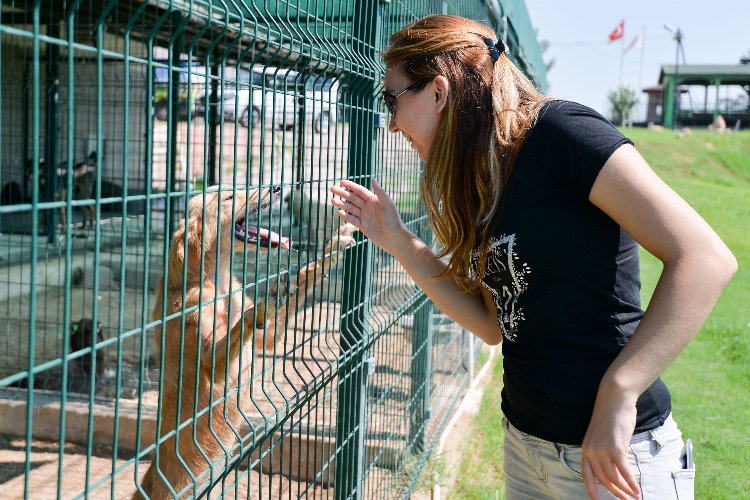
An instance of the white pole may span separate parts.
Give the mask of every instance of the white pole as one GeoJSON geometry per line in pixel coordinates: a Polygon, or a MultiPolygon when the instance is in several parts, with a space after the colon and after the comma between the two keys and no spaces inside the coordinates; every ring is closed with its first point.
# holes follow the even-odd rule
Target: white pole
{"type": "Polygon", "coordinates": [[[623,26],[623,33],[621,39],[621,49],[620,68],[619,75],[618,90],[623,87],[622,86],[623,69],[624,63],[624,58],[625,48],[624,41],[625,43],[624,30],[624,24],[623,26]]]}
{"type": "Polygon", "coordinates": [[[641,35],[641,50],[639,67],[638,86],[640,91],[642,84],[642,75],[643,65],[645,46],[645,27],[643,25],[641,35]]]}

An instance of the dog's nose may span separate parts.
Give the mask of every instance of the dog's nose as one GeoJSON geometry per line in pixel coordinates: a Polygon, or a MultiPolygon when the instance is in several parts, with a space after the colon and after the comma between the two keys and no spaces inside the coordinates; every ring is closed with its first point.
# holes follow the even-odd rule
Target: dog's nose
{"type": "Polygon", "coordinates": [[[272,187],[272,193],[275,194],[279,194],[282,190],[283,189],[279,186],[276,186],[272,187]]]}

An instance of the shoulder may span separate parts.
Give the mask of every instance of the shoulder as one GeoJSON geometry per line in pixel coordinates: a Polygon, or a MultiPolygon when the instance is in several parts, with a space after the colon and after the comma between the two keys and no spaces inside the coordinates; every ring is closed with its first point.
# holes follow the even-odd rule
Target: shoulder
{"type": "Polygon", "coordinates": [[[535,137],[539,144],[557,148],[563,148],[577,154],[582,149],[586,151],[604,149],[608,154],[614,150],[614,146],[631,141],[607,119],[598,112],[587,106],[571,101],[556,100],[545,103],[540,109],[531,132],[530,138],[535,137]]]}
{"type": "Polygon", "coordinates": [[[569,131],[571,134],[580,131],[580,127],[603,127],[609,129],[615,129],[611,122],[599,113],[591,108],[573,101],[555,100],[546,103],[541,107],[536,120],[535,126],[543,130],[558,130],[562,132],[569,131]]]}
{"type": "Polygon", "coordinates": [[[613,152],[623,144],[632,142],[599,113],[584,105],[569,101],[549,101],[541,107],[525,148],[522,158],[535,159],[548,174],[587,198],[596,176],[613,152]]]}

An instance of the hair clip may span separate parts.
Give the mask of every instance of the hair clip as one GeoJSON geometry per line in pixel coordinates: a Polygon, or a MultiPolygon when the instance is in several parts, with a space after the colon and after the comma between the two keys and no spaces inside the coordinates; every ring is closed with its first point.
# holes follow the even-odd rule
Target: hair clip
{"type": "Polygon", "coordinates": [[[494,41],[490,38],[484,38],[484,43],[488,46],[490,54],[494,62],[499,59],[500,55],[506,52],[507,47],[501,38],[496,41],[494,41]]]}

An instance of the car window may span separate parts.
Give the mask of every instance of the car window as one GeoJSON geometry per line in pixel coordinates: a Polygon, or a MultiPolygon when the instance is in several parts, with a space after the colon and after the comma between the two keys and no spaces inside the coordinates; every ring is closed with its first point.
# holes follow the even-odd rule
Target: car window
{"type": "MultiPolygon", "coordinates": [[[[194,61],[190,70],[190,74],[187,73],[190,65],[189,61],[179,61],[179,83],[187,83],[190,77],[192,77],[192,83],[200,82],[205,76],[205,68],[199,65],[199,63],[194,61]]],[[[154,81],[157,83],[167,83],[169,80],[169,68],[157,66],[158,67],[154,67],[154,81]]],[[[159,59],[154,62],[165,64],[169,64],[168,60],[159,59]]]]}
{"type": "Polygon", "coordinates": [[[305,87],[307,91],[324,92],[329,92],[333,86],[335,80],[328,78],[325,79],[316,77],[311,77],[306,83],[305,87]]]}

